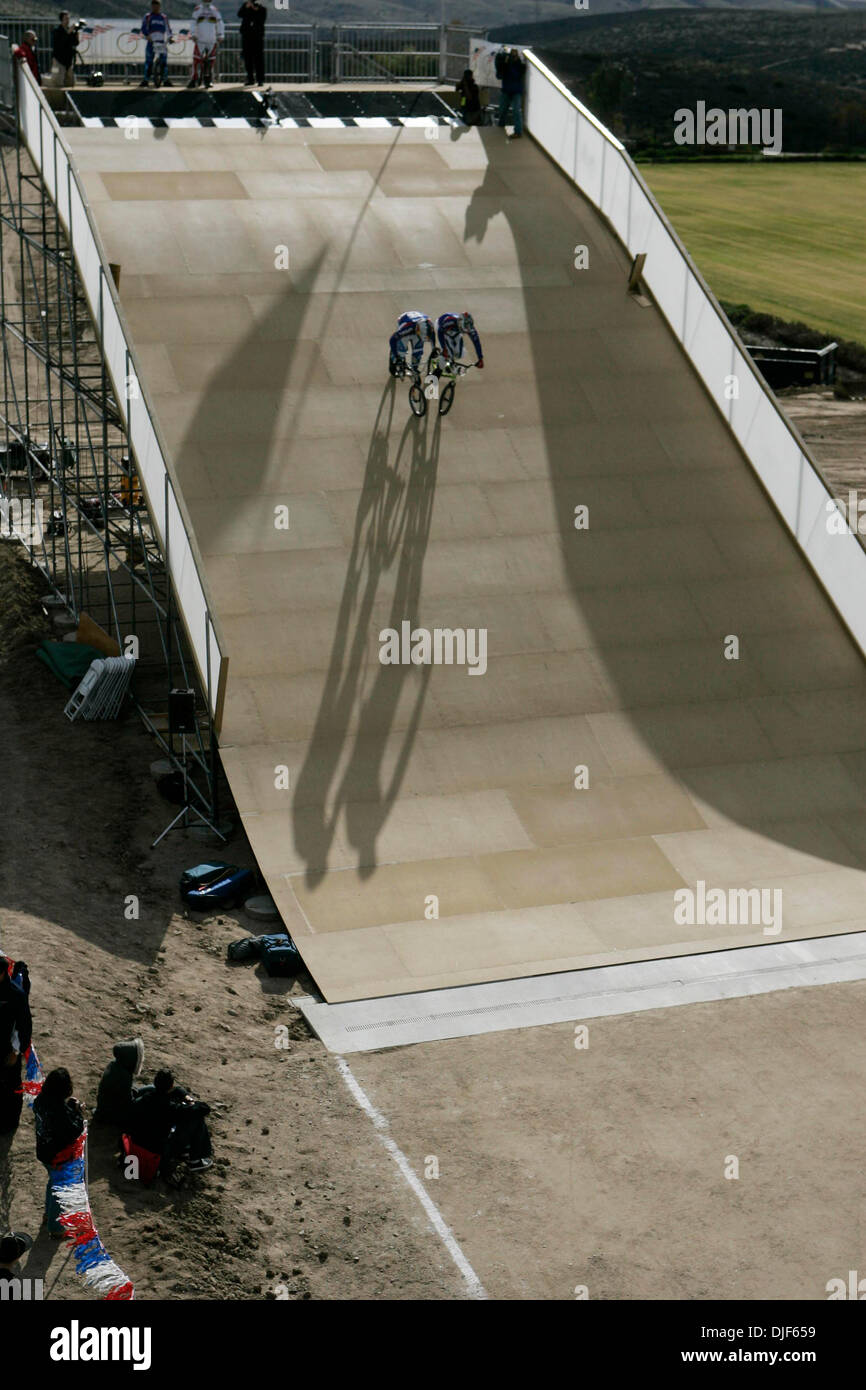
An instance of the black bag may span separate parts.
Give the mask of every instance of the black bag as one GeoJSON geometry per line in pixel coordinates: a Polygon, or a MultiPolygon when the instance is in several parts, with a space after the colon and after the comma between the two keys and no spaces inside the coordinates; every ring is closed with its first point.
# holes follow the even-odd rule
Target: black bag
{"type": "Polygon", "coordinates": [[[276,934],[261,937],[262,950],[261,959],[269,976],[292,976],[298,973],[302,963],[297,948],[289,936],[276,934]]]}
{"type": "Polygon", "coordinates": [[[261,938],[253,937],[247,937],[230,943],[227,949],[227,961],[243,962],[262,958],[261,938]]]}

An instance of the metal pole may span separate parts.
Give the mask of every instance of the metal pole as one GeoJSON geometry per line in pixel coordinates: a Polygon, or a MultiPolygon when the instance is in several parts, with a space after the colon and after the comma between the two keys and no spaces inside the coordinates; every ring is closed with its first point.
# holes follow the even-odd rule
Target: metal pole
{"type": "Polygon", "coordinates": [[[445,0],[440,0],[439,67],[439,82],[444,84],[447,76],[447,33],[445,17],[445,0]]]}
{"type": "MultiPolygon", "coordinates": [[[[170,543],[169,476],[166,472],[164,479],[164,549],[166,584],[166,657],[169,693],[173,682],[173,653],[172,634],[173,618],[172,614],[173,604],[173,590],[171,570],[170,543]]],[[[173,741],[169,728],[169,743],[174,753],[173,741]]]]}

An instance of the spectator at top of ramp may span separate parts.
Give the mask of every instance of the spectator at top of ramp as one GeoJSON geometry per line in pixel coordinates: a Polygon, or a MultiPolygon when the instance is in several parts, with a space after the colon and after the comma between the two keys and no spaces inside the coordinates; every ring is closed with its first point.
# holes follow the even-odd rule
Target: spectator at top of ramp
{"type": "Polygon", "coordinates": [[[62,10],[59,14],[59,23],[52,35],[52,83],[59,88],[75,86],[74,69],[79,43],[78,25],[73,26],[69,12],[62,10]]]}
{"type": "Polygon", "coordinates": [[[238,11],[240,23],[242,53],[246,70],[245,86],[264,85],[265,81],[264,50],[264,35],[267,16],[266,6],[258,0],[245,0],[238,11]]]}
{"type": "Polygon", "coordinates": [[[27,30],[24,34],[21,43],[13,46],[12,53],[14,59],[20,62],[25,62],[30,69],[38,85],[42,86],[42,76],[36,52],[37,42],[37,34],[32,30],[27,30]]]}

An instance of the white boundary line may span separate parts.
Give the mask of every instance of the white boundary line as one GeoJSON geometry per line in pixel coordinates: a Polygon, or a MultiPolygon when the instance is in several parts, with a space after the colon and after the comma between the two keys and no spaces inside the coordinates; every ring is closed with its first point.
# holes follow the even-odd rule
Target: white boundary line
{"type": "Polygon", "coordinates": [[[354,1076],[344,1058],[337,1055],[336,1062],[338,1070],[355,1101],[373,1123],[378,1139],[394,1161],[403,1177],[420,1202],[434,1230],[440,1238],[464,1280],[470,1298],[481,1300],[489,1298],[486,1291],[462,1251],[456,1239],[400,1148],[388,1133],[389,1126],[386,1118],[373,1104],[354,1076]]]}

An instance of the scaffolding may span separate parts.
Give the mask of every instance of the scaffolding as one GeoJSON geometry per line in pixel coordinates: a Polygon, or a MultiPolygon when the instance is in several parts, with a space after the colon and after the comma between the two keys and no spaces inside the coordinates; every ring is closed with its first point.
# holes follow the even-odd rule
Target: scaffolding
{"type": "MultiPolygon", "coordinates": [[[[183,768],[182,737],[171,728],[169,694],[176,687],[196,692],[196,732],[187,736],[187,774],[191,806],[216,823],[229,796],[218,758],[209,667],[204,683],[199,677],[182,618],[168,560],[169,533],[159,543],[138,476],[137,463],[109,376],[100,338],[60,216],[20,136],[16,105],[0,113],[0,335],[3,356],[0,407],[5,442],[0,438],[0,527],[23,543],[46,584],[45,611],[69,614],[68,627],[90,619],[117,645],[118,653],[137,657],[131,700],[165,755],[179,771],[183,768]]],[[[129,374],[127,390],[139,389],[134,374],[129,374]]]]}

